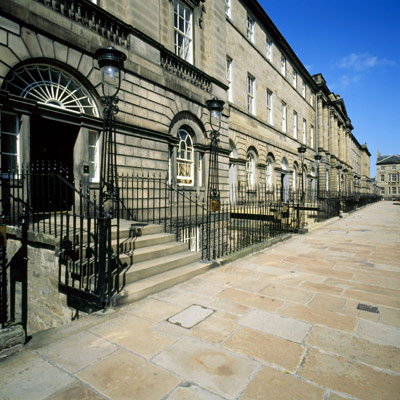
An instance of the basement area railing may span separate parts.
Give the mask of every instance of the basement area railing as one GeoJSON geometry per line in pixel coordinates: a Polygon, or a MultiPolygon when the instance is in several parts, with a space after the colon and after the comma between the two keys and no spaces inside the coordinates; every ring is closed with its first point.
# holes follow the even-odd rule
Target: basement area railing
{"type": "Polygon", "coordinates": [[[121,264],[120,257],[122,245],[119,235],[120,225],[121,204],[118,200],[113,204],[108,204],[104,212],[100,209],[96,192],[83,187],[82,183],[76,184],[65,168],[55,163],[38,163],[16,171],[9,171],[1,175],[2,211],[2,223],[13,226],[19,226],[22,216],[26,217],[27,228],[34,233],[51,235],[58,239],[59,271],[59,290],[67,295],[71,305],[80,310],[82,303],[85,307],[102,308],[108,304],[112,296],[123,288],[123,273],[129,266],[121,264]]]}
{"type": "MultiPolygon", "coordinates": [[[[244,185],[230,190],[230,199],[221,203],[220,211],[212,211],[207,202],[206,192],[169,184],[164,175],[119,175],[117,182],[117,201],[107,204],[104,212],[99,209],[97,190],[76,182],[62,165],[38,163],[17,171],[9,171],[1,175],[2,224],[19,226],[23,217],[28,231],[55,236],[58,240],[59,266],[59,289],[68,296],[71,305],[78,309],[90,310],[105,307],[110,301],[112,296],[120,291],[124,285],[124,275],[130,265],[122,264],[120,255],[123,251],[129,255],[123,259],[133,261],[135,231],[129,221],[162,224],[167,232],[175,234],[177,240],[187,243],[188,250],[200,252],[203,260],[213,260],[286,233],[296,233],[318,222],[340,215],[340,211],[349,212],[360,206],[379,200],[379,196],[355,193],[344,195],[340,193],[310,191],[303,193],[280,187],[268,190],[263,186],[248,188],[244,185]],[[125,226],[130,226],[128,238],[120,239],[120,219],[128,220],[125,226]]],[[[0,284],[5,285],[4,268],[2,268],[0,284]]]]}

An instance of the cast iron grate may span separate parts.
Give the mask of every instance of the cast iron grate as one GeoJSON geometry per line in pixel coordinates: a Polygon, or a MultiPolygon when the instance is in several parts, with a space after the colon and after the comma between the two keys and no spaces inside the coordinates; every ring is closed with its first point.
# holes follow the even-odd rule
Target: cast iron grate
{"type": "Polygon", "coordinates": [[[357,309],[364,311],[370,312],[373,313],[379,313],[379,311],[378,307],[374,307],[366,304],[360,304],[362,303],[358,304],[357,309]]]}

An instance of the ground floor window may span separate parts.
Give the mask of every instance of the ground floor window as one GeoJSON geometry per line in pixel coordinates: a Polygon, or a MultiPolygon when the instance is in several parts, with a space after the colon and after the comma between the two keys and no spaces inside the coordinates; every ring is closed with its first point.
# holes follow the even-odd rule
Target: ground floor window
{"type": "Polygon", "coordinates": [[[5,112],[2,112],[1,117],[1,149],[2,153],[1,166],[2,173],[3,175],[10,171],[17,170],[20,164],[19,155],[20,157],[19,143],[20,121],[19,117],[17,114],[5,112]]]}
{"type": "Polygon", "coordinates": [[[255,186],[256,180],[256,158],[254,153],[250,151],[247,155],[246,163],[246,167],[247,183],[249,187],[249,188],[253,188],[255,186]]]}
{"type": "Polygon", "coordinates": [[[99,149],[100,143],[100,136],[99,132],[95,131],[89,131],[89,140],[88,144],[89,150],[89,182],[99,182],[100,178],[100,153],[99,149]]]}
{"type": "Polygon", "coordinates": [[[184,129],[180,129],[178,132],[179,143],[178,147],[177,162],[177,183],[183,185],[188,185],[192,186],[194,183],[194,160],[193,139],[191,135],[188,131],[184,129]]]}
{"type": "Polygon", "coordinates": [[[199,251],[200,251],[201,247],[200,245],[201,243],[201,235],[202,231],[200,225],[196,226],[192,226],[186,227],[182,230],[182,240],[183,242],[188,244],[189,250],[194,252],[199,251]]]}

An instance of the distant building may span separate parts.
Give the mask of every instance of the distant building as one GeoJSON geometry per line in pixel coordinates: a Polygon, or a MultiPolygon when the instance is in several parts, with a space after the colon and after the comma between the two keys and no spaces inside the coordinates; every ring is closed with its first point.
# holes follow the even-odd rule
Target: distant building
{"type": "Polygon", "coordinates": [[[379,150],[377,155],[376,170],[377,184],[379,185],[381,194],[385,200],[390,200],[396,198],[400,196],[400,154],[394,155],[387,155],[381,156],[379,150]]]}

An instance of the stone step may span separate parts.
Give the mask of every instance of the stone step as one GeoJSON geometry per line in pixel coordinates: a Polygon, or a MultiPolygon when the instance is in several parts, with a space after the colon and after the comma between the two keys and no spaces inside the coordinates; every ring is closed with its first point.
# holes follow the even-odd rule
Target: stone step
{"type": "MultiPolygon", "coordinates": [[[[138,222],[122,220],[120,224],[120,230],[119,234],[120,242],[126,239],[133,239],[133,229],[140,229],[142,241],[148,235],[164,234],[164,226],[160,225],[139,223],[138,222]]],[[[88,227],[85,223],[82,234],[78,234],[75,238],[75,244],[79,245],[82,240],[82,244],[86,244],[87,240],[87,228],[93,229],[93,226],[88,227]]],[[[117,235],[117,231],[116,226],[112,224],[111,234],[112,240],[116,240],[117,235]]],[[[69,238],[73,243],[72,226],[71,224],[69,238]]],[[[79,233],[79,225],[77,222],[76,226],[79,233]]]]}
{"type": "Polygon", "coordinates": [[[156,233],[154,234],[147,234],[142,236],[135,239],[128,238],[120,240],[120,247],[122,251],[126,251],[162,244],[171,242],[176,240],[175,234],[163,233],[156,233]]]}
{"type": "Polygon", "coordinates": [[[177,268],[173,269],[151,277],[126,285],[121,296],[116,297],[113,302],[113,306],[115,307],[134,302],[139,300],[145,297],[163,290],[185,281],[206,271],[214,265],[214,263],[196,262],[177,268]]]}
{"type": "Polygon", "coordinates": [[[192,263],[201,260],[201,254],[197,252],[190,252],[189,250],[180,253],[162,257],[138,263],[134,263],[130,268],[126,274],[125,277],[127,283],[130,283],[145,279],[160,273],[192,263]]]}
{"type": "Polygon", "coordinates": [[[176,254],[187,250],[188,246],[186,243],[178,242],[172,242],[136,249],[134,250],[133,254],[120,254],[120,258],[122,263],[128,265],[132,265],[145,261],[167,256],[172,254],[176,254]]]}
{"type": "MultiPolygon", "coordinates": [[[[120,222],[120,238],[123,239],[129,237],[131,233],[132,228],[138,228],[141,230],[142,236],[153,235],[153,234],[164,233],[164,226],[162,225],[149,224],[132,221],[122,220],[120,222]]],[[[112,221],[112,238],[114,239],[116,236],[116,230],[115,223],[116,222],[112,221]]]]}

